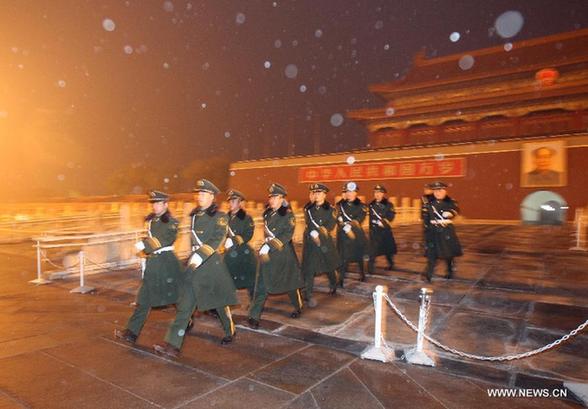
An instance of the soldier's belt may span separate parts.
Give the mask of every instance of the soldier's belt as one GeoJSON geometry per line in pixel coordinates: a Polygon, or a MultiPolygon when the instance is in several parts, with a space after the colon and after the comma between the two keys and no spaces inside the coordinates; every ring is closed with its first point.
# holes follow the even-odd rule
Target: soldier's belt
{"type": "Polygon", "coordinates": [[[158,249],[154,251],[153,250],[153,254],[160,254],[164,252],[172,251],[174,250],[174,246],[167,246],[158,249]]]}
{"type": "Polygon", "coordinates": [[[451,224],[454,222],[451,220],[431,220],[431,224],[435,225],[439,225],[443,226],[444,225],[451,224]]]}

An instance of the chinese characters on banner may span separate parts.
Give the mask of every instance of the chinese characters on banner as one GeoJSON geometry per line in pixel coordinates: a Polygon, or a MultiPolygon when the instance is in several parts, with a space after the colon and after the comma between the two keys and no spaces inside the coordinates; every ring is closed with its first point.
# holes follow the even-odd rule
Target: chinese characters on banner
{"type": "Polygon", "coordinates": [[[465,176],[465,158],[452,158],[451,159],[390,162],[386,162],[350,165],[333,165],[325,166],[305,167],[299,168],[298,179],[298,183],[304,183],[353,180],[353,181],[370,180],[402,179],[425,178],[460,177],[465,176]]]}

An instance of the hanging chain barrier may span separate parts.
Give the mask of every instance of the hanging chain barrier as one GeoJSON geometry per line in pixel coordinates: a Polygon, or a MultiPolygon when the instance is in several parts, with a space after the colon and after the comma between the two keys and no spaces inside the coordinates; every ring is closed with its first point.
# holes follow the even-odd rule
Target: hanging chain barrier
{"type": "MultiPolygon", "coordinates": [[[[573,337],[585,329],[588,324],[588,319],[571,331],[558,339],[544,346],[522,353],[509,355],[493,356],[486,356],[473,354],[457,350],[446,345],[424,333],[424,338],[431,343],[441,349],[453,354],[474,360],[500,362],[522,359],[539,354],[555,347],[573,337]]],[[[419,329],[415,324],[408,319],[402,311],[397,307],[388,294],[382,294],[394,312],[400,317],[402,321],[414,331],[418,333],[419,329]]],[[[424,324],[425,329],[428,320],[431,302],[425,303],[426,309],[424,324]]]]}

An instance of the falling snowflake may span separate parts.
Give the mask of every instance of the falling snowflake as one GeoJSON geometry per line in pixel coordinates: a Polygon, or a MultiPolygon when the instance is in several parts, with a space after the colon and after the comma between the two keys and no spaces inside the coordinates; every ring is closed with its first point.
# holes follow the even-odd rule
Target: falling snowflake
{"type": "Polygon", "coordinates": [[[336,113],[331,116],[330,121],[331,125],[335,127],[338,127],[342,125],[344,121],[344,117],[340,113],[336,113]]]}
{"type": "Polygon", "coordinates": [[[264,67],[267,69],[269,69],[271,66],[271,62],[269,61],[265,61],[264,63],[264,67]]]}
{"type": "Polygon", "coordinates": [[[163,8],[166,12],[170,13],[174,11],[174,6],[172,2],[173,1],[165,1],[163,4],[163,8]]]}
{"type": "Polygon", "coordinates": [[[245,14],[240,12],[236,14],[235,21],[238,24],[243,24],[245,22],[246,18],[245,14]]]}
{"type": "Polygon", "coordinates": [[[474,57],[470,55],[465,55],[460,58],[458,63],[459,67],[463,70],[468,70],[472,68],[474,64],[474,57]]]}
{"type": "Polygon", "coordinates": [[[297,77],[298,73],[298,68],[296,65],[292,64],[288,64],[285,68],[284,72],[287,78],[293,79],[297,77]]]}
{"type": "Polygon", "coordinates": [[[129,55],[133,53],[133,47],[129,45],[125,45],[123,49],[125,54],[128,54],[129,55]]]}
{"type": "Polygon", "coordinates": [[[317,29],[316,31],[315,29],[314,36],[317,38],[321,38],[323,34],[323,31],[321,29],[317,29]]]}
{"type": "Polygon", "coordinates": [[[460,33],[458,32],[452,32],[449,37],[451,42],[455,42],[459,41],[460,37],[460,33]]]}
{"type": "Polygon", "coordinates": [[[513,37],[519,33],[523,26],[524,22],[524,17],[520,12],[511,10],[503,13],[497,18],[495,22],[494,27],[499,36],[503,38],[509,38],[513,37]]]}
{"type": "Polygon", "coordinates": [[[102,22],[102,25],[103,29],[109,32],[111,32],[115,30],[116,26],[113,20],[109,18],[105,18],[102,22]]]}

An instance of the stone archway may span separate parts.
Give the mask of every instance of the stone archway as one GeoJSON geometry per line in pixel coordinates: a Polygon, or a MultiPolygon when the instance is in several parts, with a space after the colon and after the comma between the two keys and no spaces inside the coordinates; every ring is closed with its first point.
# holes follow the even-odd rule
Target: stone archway
{"type": "Polygon", "coordinates": [[[568,208],[567,203],[563,197],[551,191],[536,191],[525,197],[521,204],[521,219],[523,223],[528,224],[555,225],[560,225],[566,222],[566,212],[568,208]]]}

